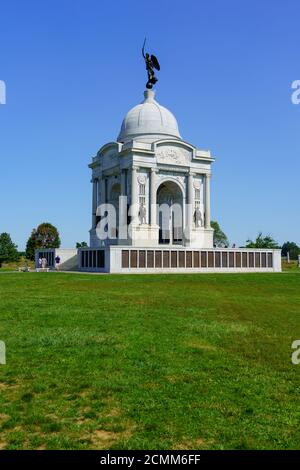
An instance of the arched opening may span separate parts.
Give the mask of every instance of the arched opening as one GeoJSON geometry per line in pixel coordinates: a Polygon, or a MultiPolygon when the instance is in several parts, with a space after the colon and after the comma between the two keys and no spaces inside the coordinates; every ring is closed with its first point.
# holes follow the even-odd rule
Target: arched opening
{"type": "Polygon", "coordinates": [[[157,216],[157,223],[159,226],[159,243],[161,244],[182,245],[183,239],[183,196],[180,187],[174,181],[166,181],[160,185],[157,191],[157,203],[158,207],[157,216]]]}

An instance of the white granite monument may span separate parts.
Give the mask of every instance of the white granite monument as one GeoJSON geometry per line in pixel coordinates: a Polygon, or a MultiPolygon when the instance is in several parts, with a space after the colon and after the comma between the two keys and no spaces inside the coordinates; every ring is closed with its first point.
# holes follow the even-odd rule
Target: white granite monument
{"type": "MultiPolygon", "coordinates": [[[[78,269],[84,271],[109,272],[208,272],[281,271],[280,250],[257,250],[234,248],[214,247],[211,223],[210,193],[211,167],[214,160],[209,150],[199,149],[181,137],[176,119],[170,111],[157,102],[153,85],[157,82],[153,67],[160,69],[156,57],[144,54],[148,76],[147,88],[142,102],[131,109],[124,118],[116,141],[107,143],[101,147],[89,165],[92,175],[92,225],[90,231],[90,246],[78,249],[78,269]]],[[[55,264],[56,250],[48,250],[50,260],[55,264]]],[[[69,255],[60,250],[60,255],[66,263],[69,255]]],[[[41,250],[36,251],[36,260],[40,256],[41,250]]],[[[74,256],[74,252],[70,252],[70,258],[74,256]]],[[[44,257],[47,250],[43,250],[44,257]]]]}
{"type": "Polygon", "coordinates": [[[209,151],[201,150],[183,140],[180,135],[177,122],[173,114],[155,100],[155,91],[146,89],[142,103],[131,109],[124,118],[117,141],[106,144],[100,149],[90,165],[92,172],[93,198],[92,203],[92,226],[90,232],[90,246],[94,248],[109,245],[147,246],[152,247],[163,245],[205,248],[213,247],[213,231],[210,225],[210,183],[212,158],[209,151]],[[110,237],[104,241],[100,239],[96,228],[102,215],[99,206],[104,210],[104,204],[111,204],[115,207],[117,219],[116,227],[111,227],[110,237]],[[132,215],[130,219],[129,234],[119,229],[127,225],[128,219],[127,206],[131,207],[132,215]],[[178,210],[171,210],[175,206],[178,210]]]}

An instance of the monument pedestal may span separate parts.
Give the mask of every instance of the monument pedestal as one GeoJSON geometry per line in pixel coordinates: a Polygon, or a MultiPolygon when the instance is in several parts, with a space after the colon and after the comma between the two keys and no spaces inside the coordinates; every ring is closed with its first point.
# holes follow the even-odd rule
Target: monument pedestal
{"type": "Polygon", "coordinates": [[[141,224],[140,225],[130,226],[129,233],[130,237],[132,246],[143,247],[150,247],[158,245],[159,235],[159,225],[141,224]]]}

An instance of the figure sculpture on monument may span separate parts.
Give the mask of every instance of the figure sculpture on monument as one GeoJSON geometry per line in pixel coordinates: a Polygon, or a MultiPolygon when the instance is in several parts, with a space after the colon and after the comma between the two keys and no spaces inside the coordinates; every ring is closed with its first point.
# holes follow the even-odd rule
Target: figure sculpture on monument
{"type": "Polygon", "coordinates": [[[195,226],[197,227],[201,227],[202,225],[202,215],[200,210],[198,206],[195,210],[194,215],[195,226]]]}
{"type": "Polygon", "coordinates": [[[157,76],[156,78],[154,69],[158,70],[159,72],[160,68],[160,67],[159,63],[157,59],[153,54],[151,56],[149,53],[145,53],[145,48],[146,38],[145,38],[142,50],[142,54],[144,58],[146,66],[146,68],[148,76],[148,80],[146,84],[146,88],[148,89],[152,89],[153,85],[158,81],[157,76]]]}
{"type": "Polygon", "coordinates": [[[139,214],[140,224],[146,224],[146,208],[143,203],[142,205],[141,203],[139,210],[139,214]]]}

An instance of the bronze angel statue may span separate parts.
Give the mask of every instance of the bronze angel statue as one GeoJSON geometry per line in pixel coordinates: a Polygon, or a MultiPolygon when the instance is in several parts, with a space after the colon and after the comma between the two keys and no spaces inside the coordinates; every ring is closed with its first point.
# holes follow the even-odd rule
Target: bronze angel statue
{"type": "Polygon", "coordinates": [[[148,80],[146,86],[147,89],[152,89],[153,85],[158,81],[157,76],[156,78],[154,69],[158,70],[159,72],[160,68],[160,67],[159,63],[157,59],[153,54],[151,56],[149,53],[145,53],[145,46],[146,40],[145,38],[142,50],[142,54],[144,58],[146,66],[146,68],[148,76],[148,80]]]}

